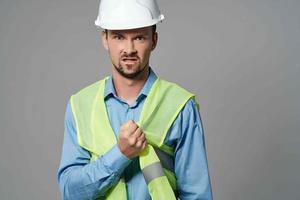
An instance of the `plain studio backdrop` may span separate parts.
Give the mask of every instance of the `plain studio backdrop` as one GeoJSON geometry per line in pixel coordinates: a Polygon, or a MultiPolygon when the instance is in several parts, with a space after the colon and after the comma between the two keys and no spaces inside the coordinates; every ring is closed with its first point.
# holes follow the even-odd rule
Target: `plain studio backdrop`
{"type": "MultiPolygon", "coordinates": [[[[159,0],[161,11],[166,17],[165,21],[158,25],[159,43],[151,58],[151,66],[160,77],[178,83],[196,94],[199,102],[205,133],[208,161],[214,196],[215,200],[300,200],[300,78],[300,0],[231,0],[227,1],[205,0],[197,1],[159,0]]],[[[94,27],[99,1],[17,0],[0,0],[0,170],[0,200],[22,200],[61,199],[56,179],[57,170],[60,160],[64,129],[64,113],[70,95],[110,73],[110,64],[107,53],[103,48],[99,36],[99,31],[94,27]]]]}

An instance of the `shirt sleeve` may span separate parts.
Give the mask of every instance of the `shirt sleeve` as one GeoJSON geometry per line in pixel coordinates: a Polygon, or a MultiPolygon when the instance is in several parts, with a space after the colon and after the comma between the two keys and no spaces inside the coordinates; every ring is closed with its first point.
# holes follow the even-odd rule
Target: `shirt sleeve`
{"type": "Polygon", "coordinates": [[[175,148],[175,157],[174,161],[175,165],[175,172],[177,179],[177,186],[179,197],[182,200],[198,199],[201,200],[212,200],[212,192],[209,174],[206,154],[205,143],[204,135],[199,111],[197,106],[194,100],[189,100],[183,109],[177,117],[172,126],[169,133],[169,140],[176,139],[175,148]]]}
{"type": "Polygon", "coordinates": [[[65,115],[65,128],[61,159],[60,165],[58,171],[57,177],[63,199],[77,200],[88,199],[94,199],[99,196],[104,196],[106,191],[111,187],[118,182],[124,170],[131,161],[121,153],[117,145],[116,145],[108,152],[94,161],[90,161],[90,153],[78,145],[77,140],[77,136],[75,123],[69,101],[65,115]]]}

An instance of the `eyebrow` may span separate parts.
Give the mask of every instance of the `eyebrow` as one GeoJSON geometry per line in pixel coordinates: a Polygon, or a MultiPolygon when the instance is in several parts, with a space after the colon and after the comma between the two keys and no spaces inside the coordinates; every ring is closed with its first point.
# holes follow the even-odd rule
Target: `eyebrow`
{"type": "MultiPolygon", "coordinates": [[[[149,35],[145,32],[139,32],[137,33],[136,33],[134,37],[141,36],[145,36],[149,35]]],[[[115,31],[112,30],[111,33],[111,35],[124,35],[124,33],[115,31]]]]}
{"type": "Polygon", "coordinates": [[[111,31],[110,34],[113,35],[124,35],[122,33],[116,32],[111,31]]]}

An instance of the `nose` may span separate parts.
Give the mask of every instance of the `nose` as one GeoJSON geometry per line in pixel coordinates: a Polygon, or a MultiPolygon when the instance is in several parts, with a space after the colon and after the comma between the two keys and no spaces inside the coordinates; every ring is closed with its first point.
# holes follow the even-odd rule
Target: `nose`
{"type": "Polygon", "coordinates": [[[124,48],[124,53],[129,55],[133,54],[137,52],[135,48],[134,41],[130,40],[127,40],[127,41],[124,48]]]}

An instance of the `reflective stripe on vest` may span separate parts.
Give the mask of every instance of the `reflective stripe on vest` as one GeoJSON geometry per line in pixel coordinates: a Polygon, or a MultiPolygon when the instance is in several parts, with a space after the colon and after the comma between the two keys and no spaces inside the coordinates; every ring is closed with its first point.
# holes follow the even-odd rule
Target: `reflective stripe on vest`
{"type": "MultiPolygon", "coordinates": [[[[138,122],[136,122],[146,135],[148,145],[144,151],[139,155],[140,166],[148,186],[149,192],[153,200],[162,199],[176,199],[173,190],[176,191],[176,178],[174,172],[174,168],[173,149],[163,144],[166,134],[179,113],[190,98],[194,98],[194,95],[172,83],[167,82],[158,78],[153,85],[146,99],[138,122]]],[[[106,78],[85,88],[71,97],[71,105],[74,118],[76,123],[77,137],[79,145],[90,152],[92,156],[91,160],[95,160],[100,156],[109,151],[117,142],[115,135],[109,121],[103,97],[106,78]]],[[[109,189],[105,196],[105,199],[127,199],[126,190],[126,186],[122,178],[116,185],[109,189]]]]}
{"type": "Polygon", "coordinates": [[[158,160],[158,162],[155,162],[150,165],[146,166],[143,170],[142,168],[142,172],[144,176],[145,180],[147,184],[151,182],[154,179],[165,175],[163,171],[163,169],[161,164],[158,160]]]}

